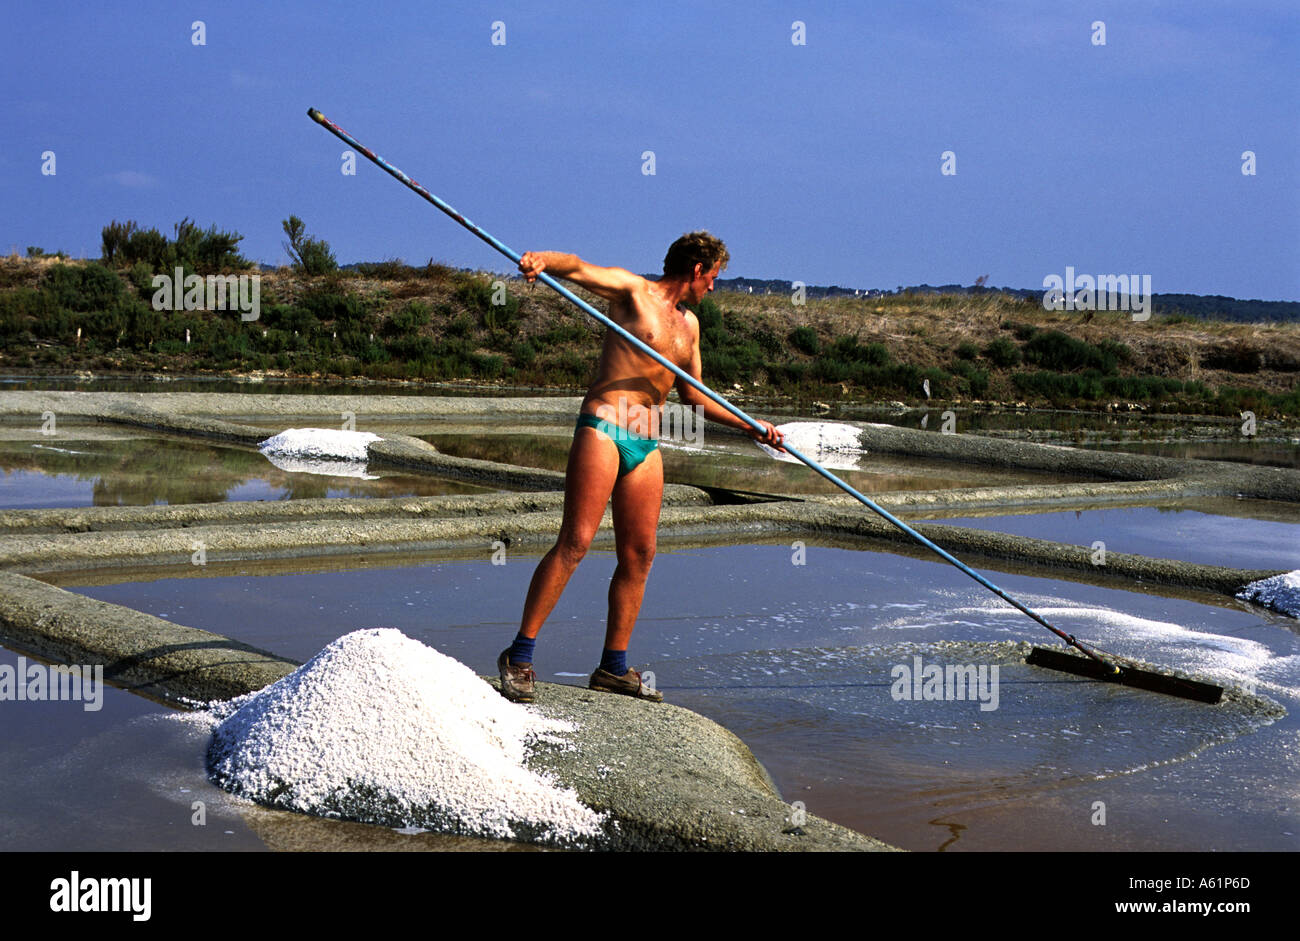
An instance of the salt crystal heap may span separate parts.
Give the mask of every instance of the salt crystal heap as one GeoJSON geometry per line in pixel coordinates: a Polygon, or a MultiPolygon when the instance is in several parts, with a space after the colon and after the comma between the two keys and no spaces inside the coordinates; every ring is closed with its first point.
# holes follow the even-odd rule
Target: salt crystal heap
{"type": "Polygon", "coordinates": [[[528,746],[537,741],[563,742],[555,733],[573,730],[570,724],[541,717],[525,707],[508,702],[466,666],[392,629],[356,631],[335,641],[299,669],[259,692],[209,707],[216,726],[207,756],[212,780],[232,792],[270,806],[328,817],[338,817],[397,828],[416,827],[437,831],[573,845],[592,845],[602,836],[603,817],[581,803],[572,790],[564,790],[523,766],[528,746]]]}
{"type": "MultiPolygon", "coordinates": [[[[830,422],[791,422],[777,426],[787,444],[806,456],[829,468],[858,469],[861,456],[866,453],[860,442],[860,429],[849,424],[830,422]]],[[[760,448],[779,460],[799,463],[797,458],[755,441],[760,448]]]]}
{"type": "Polygon", "coordinates": [[[1292,617],[1300,618],[1300,569],[1250,583],[1237,593],[1236,597],[1243,600],[1251,601],[1292,617]]]}
{"type": "Polygon", "coordinates": [[[381,436],[368,432],[362,432],[314,428],[297,428],[284,431],[261,442],[258,449],[265,453],[274,453],[305,458],[334,459],[356,461],[366,461],[368,457],[368,443],[379,440],[381,436]]]}
{"type": "Polygon", "coordinates": [[[277,467],[287,472],[357,477],[377,479],[367,474],[368,446],[371,442],[381,440],[381,436],[368,432],[313,428],[297,428],[286,430],[259,443],[259,450],[277,467]]]}

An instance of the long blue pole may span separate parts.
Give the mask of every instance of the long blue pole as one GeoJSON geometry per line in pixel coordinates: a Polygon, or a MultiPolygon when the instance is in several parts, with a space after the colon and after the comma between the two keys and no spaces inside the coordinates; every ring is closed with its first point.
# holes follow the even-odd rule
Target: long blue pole
{"type": "MultiPolygon", "coordinates": [[[[1098,656],[1070,635],[1054,627],[1041,616],[830,472],[819,463],[788,445],[783,445],[786,451],[911,537],[1088,656],[1118,673],[1119,669],[1098,656]]],[[[308,116],[517,264],[522,256],[478,226],[403,172],[363,145],[313,107],[308,110],[308,116]]],[[[537,278],[717,404],[760,433],[766,430],[759,422],[717,394],[622,327],[588,304],[543,271],[537,278]]]]}

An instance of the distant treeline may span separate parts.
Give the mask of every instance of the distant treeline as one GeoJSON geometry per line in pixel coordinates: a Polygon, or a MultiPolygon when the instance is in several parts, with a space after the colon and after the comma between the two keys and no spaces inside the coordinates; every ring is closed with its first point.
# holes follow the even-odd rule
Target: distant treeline
{"type": "MultiPolygon", "coordinates": [[[[1253,300],[1243,300],[1220,295],[1168,294],[1155,293],[1152,297],[1152,310],[1156,315],[1236,322],[1300,322],[1300,302],[1253,300]]],[[[1045,290],[948,284],[936,286],[922,285],[898,286],[894,290],[845,288],[837,285],[828,286],[806,285],[804,289],[807,298],[894,296],[904,294],[965,294],[976,295],[999,294],[1030,300],[1041,300],[1045,290]]],[[[789,294],[795,289],[792,281],[743,278],[717,279],[717,290],[759,294],[789,294]]]]}

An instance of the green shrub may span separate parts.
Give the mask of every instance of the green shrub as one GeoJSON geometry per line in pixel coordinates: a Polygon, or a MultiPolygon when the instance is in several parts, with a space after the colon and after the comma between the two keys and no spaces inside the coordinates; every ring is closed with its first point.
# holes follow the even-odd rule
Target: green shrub
{"type": "Polygon", "coordinates": [[[980,352],[979,348],[974,344],[968,341],[964,341],[956,347],[955,354],[959,360],[963,360],[970,361],[975,359],[979,356],[980,352]]]}
{"type": "Polygon", "coordinates": [[[1081,399],[1093,401],[1103,396],[1102,374],[1096,370],[1089,370],[1081,374],[1064,374],[1047,371],[1013,374],[1012,382],[1021,393],[1028,396],[1035,395],[1048,399],[1054,404],[1067,404],[1071,401],[1081,399]]]}
{"type": "Polygon", "coordinates": [[[137,350],[147,349],[151,343],[163,334],[163,314],[153,309],[151,305],[139,298],[125,295],[119,302],[119,308],[125,314],[125,332],[124,343],[137,350]]]}
{"type": "Polygon", "coordinates": [[[139,261],[149,265],[151,271],[169,270],[174,268],[175,255],[166,237],[155,228],[134,232],[121,254],[122,262],[127,265],[133,265],[139,261]]]}
{"type": "Polygon", "coordinates": [[[120,223],[115,220],[101,230],[101,260],[105,265],[124,260],[124,254],[132,236],[139,227],[135,221],[129,220],[125,223],[120,223]]]}
{"type": "Polygon", "coordinates": [[[235,232],[219,231],[215,225],[204,230],[186,217],[175,225],[169,261],[170,265],[191,268],[198,272],[213,273],[232,268],[247,268],[251,263],[239,255],[236,249],[243,236],[235,232]]]}
{"type": "Polygon", "coordinates": [[[704,297],[694,309],[701,328],[701,333],[711,328],[719,328],[723,326],[723,313],[712,298],[704,297]]]}
{"type": "Polygon", "coordinates": [[[460,285],[455,292],[454,296],[462,305],[469,309],[481,313],[491,308],[492,288],[482,280],[475,278],[460,285]]]}
{"type": "Polygon", "coordinates": [[[310,337],[322,328],[319,319],[307,309],[296,305],[281,304],[263,305],[259,324],[267,330],[277,329],[292,335],[296,330],[301,336],[310,337]]]}
{"type": "Polygon", "coordinates": [[[952,370],[953,374],[965,380],[967,388],[973,396],[981,398],[987,393],[990,380],[988,371],[979,367],[967,359],[958,359],[954,364],[952,370]]]}
{"type": "Polygon", "coordinates": [[[135,289],[140,298],[151,300],[156,291],[152,282],[153,270],[146,262],[135,262],[130,268],[126,276],[135,289]]]}
{"type": "Polygon", "coordinates": [[[594,367],[594,357],[583,356],[573,349],[566,349],[547,363],[547,381],[552,382],[585,385],[591,377],[594,367]]]}
{"type": "Polygon", "coordinates": [[[1125,344],[1107,338],[1100,340],[1097,346],[1104,356],[1113,356],[1118,363],[1129,363],[1132,359],[1132,349],[1125,344]]]}
{"type": "Polygon", "coordinates": [[[468,337],[472,332],[475,324],[468,314],[462,313],[447,323],[445,328],[445,332],[448,337],[468,337]]]}
{"type": "Polygon", "coordinates": [[[839,360],[822,357],[815,360],[812,365],[809,374],[814,380],[829,384],[839,383],[849,379],[851,375],[851,364],[839,360]]]}
{"type": "Polygon", "coordinates": [[[795,387],[801,386],[805,381],[808,370],[808,364],[800,362],[787,362],[772,365],[768,367],[769,377],[774,383],[795,387]]]}
{"type": "Polygon", "coordinates": [[[784,353],[785,349],[778,336],[770,329],[764,326],[756,329],[752,332],[752,338],[759,346],[765,358],[770,360],[775,359],[784,353]]]}
{"type": "Polygon", "coordinates": [[[884,366],[889,364],[891,357],[887,348],[882,344],[861,344],[853,337],[843,336],[838,338],[832,346],[830,351],[838,358],[849,363],[863,363],[874,366],[884,366]]]}
{"type": "Polygon", "coordinates": [[[480,378],[493,379],[501,377],[504,367],[504,357],[495,355],[488,355],[484,356],[476,356],[474,366],[475,372],[480,378]]]}
{"type": "Polygon", "coordinates": [[[999,368],[1005,368],[1017,366],[1021,364],[1023,356],[1019,347],[1007,337],[998,337],[987,345],[984,349],[983,354],[993,365],[999,368]]]}
{"type": "Polygon", "coordinates": [[[1012,321],[1004,321],[1001,325],[1002,329],[1012,331],[1017,340],[1024,342],[1029,340],[1038,332],[1038,328],[1028,324],[1012,321]]]}
{"type": "Polygon", "coordinates": [[[430,337],[411,335],[406,335],[389,340],[386,345],[391,357],[409,362],[413,361],[432,360],[437,354],[438,347],[430,337]]]}
{"type": "Polygon", "coordinates": [[[562,322],[548,330],[535,341],[542,349],[575,345],[585,343],[593,336],[588,330],[574,322],[562,322]]]}
{"type": "Polygon", "coordinates": [[[1112,373],[1116,371],[1121,349],[1128,350],[1121,344],[1110,344],[1109,348],[1104,349],[1084,341],[1075,339],[1060,331],[1038,331],[1025,343],[1024,356],[1026,362],[1046,369],[1064,372],[1083,369],[1097,370],[1104,373],[1112,373]]]}
{"type": "Polygon", "coordinates": [[[512,335],[517,331],[521,320],[519,299],[506,292],[503,305],[491,304],[481,312],[480,322],[482,326],[492,331],[501,330],[512,335]]]}
{"type": "Polygon", "coordinates": [[[384,322],[382,329],[383,335],[387,337],[398,337],[413,334],[430,322],[431,316],[431,310],[426,303],[419,301],[411,301],[400,311],[384,322]]]}
{"type": "Polygon", "coordinates": [[[521,317],[518,298],[505,291],[502,304],[493,304],[494,291],[491,284],[476,278],[465,282],[455,291],[455,296],[467,309],[478,313],[478,324],[489,330],[505,330],[508,334],[517,331],[521,317]]]}
{"type": "Polygon", "coordinates": [[[1260,370],[1265,365],[1265,356],[1263,351],[1239,342],[1232,345],[1215,348],[1203,357],[1201,363],[1205,368],[1225,370],[1243,374],[1254,373],[1260,370]]]}
{"type": "Polygon", "coordinates": [[[289,240],[282,244],[290,258],[294,267],[308,275],[320,275],[336,271],[338,267],[337,262],[327,242],[306,236],[305,231],[305,222],[292,214],[288,219],[282,221],[282,228],[289,240]]]}
{"type": "Polygon", "coordinates": [[[807,325],[793,329],[788,336],[789,342],[799,351],[809,355],[818,355],[821,346],[819,338],[815,330],[807,325]]]}
{"type": "Polygon", "coordinates": [[[406,265],[401,258],[391,258],[377,263],[359,263],[355,265],[355,271],[363,277],[389,281],[398,280],[404,281],[409,280],[420,275],[417,270],[406,265]]]}
{"type": "MultiPolygon", "coordinates": [[[[124,266],[147,265],[151,273],[161,271],[169,274],[177,265],[191,272],[215,273],[222,270],[247,268],[252,264],[238,253],[237,245],[244,238],[239,233],[219,231],[214,224],[205,231],[187,217],[174,226],[174,238],[170,241],[155,228],[142,229],[133,219],[121,224],[115,220],[101,230],[101,248],[102,262],[107,265],[124,266]]],[[[132,282],[139,286],[134,276],[132,282]]]]}
{"type": "Polygon", "coordinates": [[[953,377],[944,371],[935,367],[928,367],[920,371],[919,377],[922,382],[917,382],[910,392],[914,395],[923,394],[922,387],[924,380],[929,379],[931,397],[942,397],[948,393],[953,377]]]}
{"type": "Polygon", "coordinates": [[[431,258],[428,263],[419,272],[422,278],[438,283],[445,283],[453,278],[456,272],[445,264],[433,262],[431,258]]]}
{"type": "Polygon", "coordinates": [[[706,383],[711,382],[718,384],[729,384],[740,380],[743,376],[742,369],[737,359],[725,350],[701,349],[701,366],[704,379],[706,383]]]}
{"type": "Polygon", "coordinates": [[[16,339],[30,330],[40,336],[40,326],[58,318],[58,308],[48,291],[19,287],[0,292],[0,335],[7,339],[16,339]]]}
{"type": "Polygon", "coordinates": [[[367,332],[373,331],[373,317],[365,300],[356,294],[341,294],[325,289],[309,291],[301,297],[297,305],[323,323],[333,323],[340,332],[346,329],[353,328],[367,332]]]}
{"type": "Polygon", "coordinates": [[[122,282],[110,269],[98,264],[74,266],[60,264],[50,268],[43,282],[43,287],[50,295],[56,305],[62,308],[75,311],[107,310],[116,303],[122,292],[122,282]]]}

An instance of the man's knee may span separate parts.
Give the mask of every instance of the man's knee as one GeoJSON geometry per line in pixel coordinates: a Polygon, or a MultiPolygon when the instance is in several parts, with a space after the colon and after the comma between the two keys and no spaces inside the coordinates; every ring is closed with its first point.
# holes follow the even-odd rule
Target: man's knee
{"type": "Polygon", "coordinates": [[[561,533],[554,550],[562,563],[569,567],[576,567],[584,558],[594,534],[572,533],[561,533]]]}
{"type": "Polygon", "coordinates": [[[640,574],[648,573],[652,565],[656,552],[655,544],[623,547],[618,550],[618,557],[619,565],[633,573],[640,574]]]}

